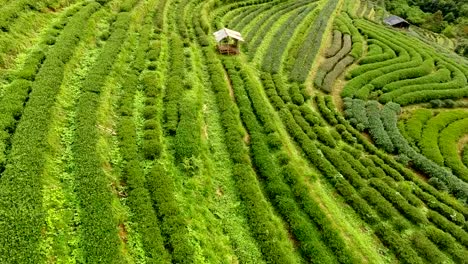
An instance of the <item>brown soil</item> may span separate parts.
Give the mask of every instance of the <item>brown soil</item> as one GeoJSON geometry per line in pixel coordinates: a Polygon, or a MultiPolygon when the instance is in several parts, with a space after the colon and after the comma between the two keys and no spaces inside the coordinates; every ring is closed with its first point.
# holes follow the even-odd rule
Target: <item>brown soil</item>
{"type": "Polygon", "coordinates": [[[465,135],[461,138],[460,139],[457,144],[457,150],[459,155],[461,155],[465,145],[468,144],[468,134],[465,135]]]}
{"type": "Polygon", "coordinates": [[[225,73],[224,77],[228,84],[229,92],[230,95],[233,100],[235,101],[234,92],[232,85],[232,83],[229,77],[226,72],[225,73]]]}
{"type": "Polygon", "coordinates": [[[124,224],[122,223],[118,225],[119,233],[118,231],[119,235],[119,238],[125,243],[127,243],[128,239],[128,233],[126,229],[124,224]]]}
{"type": "Polygon", "coordinates": [[[250,135],[247,133],[246,133],[243,139],[246,144],[249,145],[250,143],[250,135]]]}

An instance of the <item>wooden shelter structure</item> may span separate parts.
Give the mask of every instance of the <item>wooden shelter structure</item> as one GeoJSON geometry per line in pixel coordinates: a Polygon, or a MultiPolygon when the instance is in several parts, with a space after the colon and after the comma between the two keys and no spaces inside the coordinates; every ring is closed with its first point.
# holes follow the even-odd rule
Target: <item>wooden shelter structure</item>
{"type": "Polygon", "coordinates": [[[217,43],[217,48],[219,52],[218,53],[232,55],[239,54],[240,51],[239,46],[239,41],[244,42],[243,36],[239,32],[226,28],[224,28],[220,30],[213,33],[214,36],[217,43]]]}
{"type": "Polygon", "coordinates": [[[384,23],[390,26],[400,28],[405,28],[405,29],[409,28],[410,24],[404,19],[400,17],[393,15],[384,19],[384,23]]]}

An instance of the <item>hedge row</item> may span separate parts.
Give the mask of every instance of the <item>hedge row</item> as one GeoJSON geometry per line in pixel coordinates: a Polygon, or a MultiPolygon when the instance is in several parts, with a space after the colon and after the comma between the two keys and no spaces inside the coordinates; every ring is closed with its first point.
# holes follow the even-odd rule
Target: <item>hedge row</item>
{"type": "Polygon", "coordinates": [[[416,224],[420,224],[423,225],[429,223],[422,211],[415,207],[410,205],[406,199],[404,198],[397,192],[392,188],[390,188],[382,179],[374,178],[370,180],[371,187],[372,186],[375,188],[388,200],[404,215],[410,220],[416,224]]]}
{"type": "Polygon", "coordinates": [[[316,104],[319,110],[319,111],[327,122],[331,125],[334,126],[338,124],[338,120],[336,118],[334,113],[327,107],[327,103],[325,98],[321,96],[316,96],[315,99],[316,104]]]}
{"type": "MultiPolygon", "coordinates": [[[[271,75],[267,73],[262,73],[260,77],[264,86],[265,92],[269,99],[272,105],[275,109],[276,110],[282,109],[282,108],[286,106],[283,100],[278,94],[277,90],[279,91],[280,89],[276,87],[271,75]]],[[[283,85],[284,88],[287,85],[283,85]]]]}
{"type": "Polygon", "coordinates": [[[352,186],[359,191],[360,189],[364,188],[367,184],[367,182],[361,178],[359,174],[355,171],[349,163],[341,157],[339,152],[330,148],[326,146],[320,146],[320,149],[324,155],[327,160],[333,164],[335,168],[339,171],[352,186]]]}
{"type": "Polygon", "coordinates": [[[119,146],[124,164],[123,169],[123,179],[128,187],[127,203],[130,208],[132,213],[131,218],[136,227],[137,231],[141,236],[143,246],[145,253],[146,261],[152,263],[166,263],[170,261],[170,256],[164,247],[164,241],[161,235],[160,224],[155,211],[154,211],[150,194],[146,187],[146,181],[143,169],[140,163],[140,157],[137,145],[137,136],[133,113],[134,97],[138,83],[138,75],[136,70],[132,69],[126,77],[125,81],[122,88],[122,93],[119,103],[119,111],[121,115],[117,124],[117,132],[119,139],[119,146]]]}
{"type": "Polygon", "coordinates": [[[462,119],[452,123],[442,130],[439,136],[439,140],[438,144],[441,153],[444,158],[444,162],[445,166],[451,168],[456,175],[466,182],[468,181],[468,169],[462,162],[458,153],[458,149],[457,144],[460,138],[464,135],[468,133],[468,119],[462,119]]]}
{"type": "Polygon", "coordinates": [[[307,6],[302,7],[292,14],[289,17],[278,29],[268,47],[268,52],[265,53],[262,63],[262,70],[268,72],[274,73],[278,73],[280,69],[283,56],[286,51],[289,42],[293,37],[299,24],[303,23],[305,19],[307,23],[310,19],[306,19],[306,17],[310,17],[310,12],[318,5],[314,3],[314,4],[307,6]]]}
{"type": "MultiPolygon", "coordinates": [[[[421,102],[421,98],[419,98],[415,95],[419,92],[421,97],[432,92],[439,92],[443,94],[446,89],[448,94],[452,91],[456,91],[456,89],[460,88],[466,85],[466,79],[459,70],[457,75],[455,71],[455,77],[451,81],[443,83],[430,83],[411,85],[398,88],[394,90],[383,95],[380,99],[380,101],[387,102],[391,100],[398,101],[402,97],[408,96],[408,94],[414,93],[415,98],[409,97],[410,101],[413,99],[413,101],[421,102]]],[[[429,98],[430,100],[425,99],[428,101],[435,99],[447,99],[444,97],[439,98],[429,98]]],[[[451,98],[450,96],[446,98],[451,98]]]]}
{"type": "Polygon", "coordinates": [[[464,200],[468,199],[468,184],[460,180],[444,168],[439,166],[431,160],[415,151],[401,134],[397,126],[397,114],[400,110],[400,107],[394,103],[388,103],[383,109],[381,115],[385,128],[395,147],[400,154],[404,154],[412,159],[412,163],[415,168],[430,176],[435,178],[444,183],[453,195],[463,201],[464,200]]]}
{"type": "Polygon", "coordinates": [[[385,224],[378,224],[375,229],[376,234],[379,236],[384,244],[394,251],[398,259],[403,263],[413,264],[416,263],[425,263],[418,255],[411,245],[407,241],[402,238],[391,228],[385,224]]]}
{"type": "Polygon", "coordinates": [[[121,47],[127,36],[127,31],[130,21],[130,13],[119,13],[116,20],[112,26],[112,32],[97,59],[83,83],[82,92],[78,100],[76,110],[76,131],[75,142],[72,148],[76,166],[75,176],[77,181],[77,196],[80,203],[81,212],[80,216],[82,235],[82,243],[85,261],[91,263],[102,262],[118,262],[120,258],[120,242],[117,225],[113,216],[112,201],[112,193],[109,189],[109,183],[102,167],[102,162],[97,149],[99,134],[96,121],[100,102],[100,93],[105,84],[106,79],[112,68],[114,62],[120,52],[121,47]]]}
{"type": "Polygon", "coordinates": [[[352,99],[348,97],[347,97],[343,99],[344,105],[344,109],[345,107],[344,113],[346,117],[353,126],[361,132],[363,132],[368,126],[369,128],[369,122],[367,114],[366,106],[366,102],[363,100],[356,99],[352,99]]]}
{"type": "Polygon", "coordinates": [[[343,38],[342,40],[343,34],[338,30],[334,30],[333,33],[331,44],[331,46],[326,50],[325,57],[328,58],[332,57],[342,48],[343,38]]]}
{"type": "Polygon", "coordinates": [[[301,201],[303,209],[315,223],[320,231],[321,238],[332,251],[340,263],[357,263],[358,261],[356,258],[346,245],[340,234],[316,202],[311,197],[307,187],[304,183],[303,177],[299,171],[290,163],[282,166],[282,174],[286,182],[290,184],[291,188],[297,199],[301,201]]]}
{"type": "Polygon", "coordinates": [[[276,1],[272,1],[268,3],[261,7],[255,7],[250,9],[246,12],[242,12],[237,19],[232,21],[232,24],[230,21],[229,23],[231,27],[239,31],[240,33],[245,27],[245,26],[253,20],[262,13],[272,8],[276,7],[276,6],[280,3],[276,1]]]}
{"type": "Polygon", "coordinates": [[[176,131],[175,140],[175,149],[176,151],[175,156],[178,163],[183,163],[190,159],[199,157],[201,150],[201,122],[199,114],[202,107],[200,100],[194,95],[190,93],[186,93],[180,100],[180,120],[176,131]]]}
{"type": "Polygon", "coordinates": [[[453,111],[443,112],[432,118],[427,121],[422,131],[421,138],[418,144],[420,148],[422,153],[428,158],[440,165],[444,165],[444,158],[440,152],[439,145],[439,136],[441,131],[451,123],[461,119],[467,118],[468,115],[465,111],[459,110],[457,111],[453,111]]]}
{"type": "MultiPolygon", "coordinates": [[[[376,55],[382,54],[384,52],[384,48],[383,50],[382,46],[372,42],[373,39],[369,39],[367,45],[368,43],[367,52],[367,57],[370,57],[376,55]]],[[[383,59],[386,60],[390,58],[388,58],[383,59]]],[[[390,48],[389,50],[391,50],[390,48]]]]}
{"type": "Polygon", "coordinates": [[[346,57],[339,61],[335,66],[332,71],[329,72],[325,77],[323,81],[323,84],[321,88],[326,92],[331,92],[333,87],[333,85],[337,78],[344,72],[347,67],[351,65],[354,61],[354,58],[351,56],[346,56],[346,57]]]}
{"type": "Polygon", "coordinates": [[[389,84],[400,80],[417,78],[423,76],[430,74],[433,70],[434,64],[434,59],[428,59],[419,66],[411,68],[405,68],[388,73],[377,78],[371,81],[371,83],[375,88],[380,89],[389,84]]]}
{"type": "MultiPolygon", "coordinates": [[[[382,218],[390,221],[395,220],[402,222],[407,221],[401,217],[400,214],[391,203],[386,200],[378,191],[371,187],[366,186],[360,190],[360,194],[362,198],[366,200],[379,214],[382,218]]],[[[405,224],[408,225],[408,223],[405,224]]]]}
{"type": "Polygon", "coordinates": [[[246,214],[253,233],[267,261],[274,263],[288,263],[293,262],[293,258],[290,245],[286,236],[277,227],[272,220],[271,212],[258,184],[255,173],[251,167],[249,155],[243,141],[243,130],[236,106],[229,94],[229,89],[224,77],[225,73],[217,59],[214,51],[210,48],[204,48],[207,68],[210,75],[211,84],[216,96],[219,110],[221,115],[221,119],[225,132],[225,143],[229,148],[230,156],[234,164],[233,171],[240,195],[245,205],[246,214]]]}
{"type": "MultiPolygon", "coordinates": [[[[13,72],[8,77],[12,81],[3,89],[3,95],[0,99],[0,171],[4,170],[7,155],[11,147],[11,138],[22,115],[25,103],[28,99],[31,88],[31,82],[35,80],[37,74],[43,63],[46,58],[47,51],[52,47],[61,31],[56,30],[53,36],[45,36],[40,39],[46,39],[50,37],[53,41],[51,45],[44,45],[40,44],[29,53],[21,68],[13,72]]],[[[69,21],[69,16],[71,16],[80,10],[81,5],[77,5],[66,10],[56,23],[62,30],[69,21]]],[[[55,24],[49,31],[56,28],[55,24]]]]}
{"type": "Polygon", "coordinates": [[[431,263],[446,263],[447,259],[447,257],[439,250],[437,246],[432,243],[425,235],[420,232],[415,232],[417,233],[413,233],[410,239],[414,247],[419,254],[420,256],[424,257],[425,260],[431,263]]]}
{"type": "Polygon", "coordinates": [[[155,13],[153,17],[153,22],[155,30],[156,33],[162,32],[164,24],[164,17],[165,19],[164,11],[166,6],[167,0],[159,0],[157,8],[155,9],[155,13]]]}
{"type": "Polygon", "coordinates": [[[189,236],[187,227],[188,219],[185,219],[180,207],[179,207],[175,193],[175,187],[174,178],[165,168],[161,163],[156,162],[147,178],[147,185],[154,203],[155,208],[161,221],[161,231],[167,238],[167,244],[170,245],[170,252],[172,256],[172,261],[178,263],[193,263],[195,260],[195,249],[188,236],[189,236]]]}
{"type": "Polygon", "coordinates": [[[265,181],[265,188],[274,205],[285,220],[289,225],[293,234],[299,243],[299,247],[306,258],[314,263],[330,263],[334,261],[331,253],[319,239],[320,235],[316,227],[311,224],[307,216],[300,210],[288,185],[285,184],[280,174],[281,170],[277,163],[274,162],[265,139],[265,135],[261,126],[258,122],[253,111],[250,101],[244,89],[244,82],[229,64],[229,60],[224,62],[232,82],[236,97],[236,101],[239,106],[241,116],[251,137],[251,141],[250,145],[254,164],[262,177],[265,181]]]}
{"type": "Polygon", "coordinates": [[[184,78],[185,70],[184,71],[185,63],[185,59],[182,41],[178,35],[172,34],[169,41],[170,45],[169,70],[167,79],[164,99],[165,111],[165,126],[169,133],[169,134],[174,135],[176,131],[179,120],[179,101],[182,96],[185,86],[190,84],[186,83],[184,78]]]}
{"type": "Polygon", "coordinates": [[[405,94],[398,97],[394,99],[395,102],[403,106],[431,101],[431,100],[442,99],[452,99],[454,100],[463,98],[468,96],[468,87],[464,88],[455,89],[441,90],[427,90],[411,92],[405,94]]]}
{"type": "Polygon", "coordinates": [[[352,38],[352,42],[353,44],[352,49],[349,55],[353,57],[354,59],[358,59],[362,56],[363,48],[363,44],[364,40],[362,36],[356,27],[354,26],[353,21],[348,15],[347,13],[342,12],[337,18],[337,20],[341,20],[343,24],[345,24],[352,38]]]}
{"type": "Polygon", "coordinates": [[[327,73],[331,71],[339,61],[345,57],[351,50],[352,43],[351,40],[351,36],[346,34],[343,37],[343,47],[333,56],[325,60],[325,62],[320,66],[321,70],[327,73]]]}
{"type": "Polygon", "coordinates": [[[419,198],[425,203],[427,207],[442,215],[448,219],[449,220],[461,226],[465,224],[465,218],[463,214],[436,199],[434,196],[424,191],[420,188],[416,186],[413,190],[413,191],[417,196],[419,198]]]}
{"type": "Polygon", "coordinates": [[[11,146],[11,136],[15,133],[16,126],[22,115],[25,102],[26,101],[31,90],[32,82],[22,79],[17,79],[11,83],[5,88],[4,93],[0,100],[0,171],[4,171],[7,160],[7,156],[11,146]]]}
{"type": "Polygon", "coordinates": [[[382,62],[388,60],[392,59],[396,57],[396,54],[394,50],[384,43],[376,39],[370,39],[368,40],[369,50],[367,56],[359,60],[359,64],[362,65],[372,63],[382,62]]]}
{"type": "MultiPolygon", "coordinates": [[[[294,194],[301,202],[303,209],[321,230],[320,235],[327,245],[327,246],[331,248],[341,263],[356,262],[355,258],[345,245],[344,242],[337,231],[333,227],[331,223],[310,197],[307,188],[300,179],[302,177],[294,167],[290,164],[286,163],[282,167],[284,179],[290,184],[294,194]]],[[[294,105],[290,105],[296,112],[296,117],[301,118],[300,113],[302,113],[308,121],[311,119],[317,119],[320,121],[315,121],[314,125],[323,125],[322,122],[310,108],[305,105],[298,107],[294,105]],[[296,111],[300,111],[299,115],[296,111]]],[[[267,90],[275,90],[274,85],[269,74],[262,74],[262,80],[267,90]]],[[[254,106],[256,105],[254,98],[253,100],[254,106]]],[[[266,105],[260,101],[261,105],[266,105]]],[[[274,97],[270,97],[271,101],[274,97]]],[[[288,111],[285,108],[284,111],[288,111]]],[[[303,126],[307,127],[309,126],[305,125],[303,126]]]]}
{"type": "Polygon", "coordinates": [[[457,241],[465,247],[468,247],[468,233],[460,227],[446,219],[446,218],[434,211],[431,210],[427,213],[428,219],[441,229],[446,232],[450,233],[453,237],[457,239],[457,241]]]}
{"type": "MultiPolygon", "coordinates": [[[[384,164],[381,162],[384,162],[394,168],[407,180],[415,183],[422,190],[436,198],[440,203],[448,206],[464,216],[468,218],[468,211],[460,202],[448,198],[448,196],[444,195],[433,187],[420,180],[409,170],[402,165],[380,151],[346,121],[336,110],[336,108],[332,103],[331,97],[327,96],[329,98],[327,106],[329,112],[333,112],[340,124],[335,127],[340,130],[341,134],[346,132],[358,139],[359,143],[363,145],[369,152],[377,155],[381,161],[377,164],[384,164]]],[[[391,138],[398,150],[406,156],[405,153],[410,157],[416,153],[411,151],[411,149],[402,136],[398,136],[398,127],[395,125],[397,118],[395,113],[400,109],[394,105],[383,109],[389,110],[383,116],[383,120],[390,120],[383,123],[388,125],[387,130],[390,131],[391,138]],[[390,117],[385,117],[385,115],[390,115],[390,117]]],[[[436,171],[433,163],[431,166],[430,162],[424,162],[424,156],[417,154],[418,166],[428,172],[432,172],[436,171]]],[[[374,163],[370,160],[361,158],[359,161],[370,168],[374,166],[374,163]]],[[[446,182],[458,182],[454,179],[448,173],[450,179],[446,182]]],[[[440,177],[447,174],[435,174],[428,174],[440,177]]],[[[451,190],[457,190],[456,185],[450,185],[454,188],[451,190]]],[[[457,192],[463,193],[462,188],[459,188],[457,192]]],[[[419,199],[426,200],[419,195],[418,195],[419,199]]],[[[458,219],[459,217],[455,215],[453,218],[458,219]]],[[[323,112],[322,108],[318,109],[323,112]]],[[[372,158],[377,161],[379,159],[372,158]]]]}
{"type": "Polygon", "coordinates": [[[451,73],[448,69],[444,68],[440,68],[435,72],[429,75],[412,79],[402,80],[391,83],[388,84],[384,86],[382,90],[385,92],[390,92],[406,86],[421,84],[440,83],[446,82],[450,80],[451,78],[451,73]]]}
{"type": "Polygon", "coordinates": [[[64,66],[73,54],[74,49],[78,44],[85,32],[88,18],[99,8],[99,4],[91,3],[72,17],[55,43],[48,53],[43,65],[36,76],[29,99],[12,141],[12,147],[8,164],[0,179],[0,188],[2,195],[0,199],[0,218],[5,220],[0,222],[0,262],[37,263],[42,262],[42,254],[39,245],[45,214],[42,208],[42,185],[40,176],[43,172],[45,153],[48,149],[46,140],[51,111],[53,106],[63,78],[64,66]]]}
{"type": "Polygon", "coordinates": [[[466,144],[465,144],[462,150],[461,157],[463,164],[468,167],[468,145],[466,144]]]}
{"type": "Polygon", "coordinates": [[[39,11],[43,8],[54,7],[54,3],[44,3],[40,1],[36,2],[27,0],[19,0],[15,1],[10,1],[1,7],[0,22],[0,31],[5,32],[9,32],[10,26],[13,22],[16,19],[23,13],[29,10],[39,11]]]}
{"type": "Polygon", "coordinates": [[[312,141],[307,136],[297,124],[290,112],[286,109],[282,109],[279,113],[289,133],[300,145],[306,156],[333,185],[351,207],[367,222],[371,224],[374,224],[378,222],[378,217],[367,203],[367,202],[360,197],[356,191],[341,175],[333,166],[330,162],[321,155],[319,150],[312,141]]]}
{"type": "Polygon", "coordinates": [[[416,142],[420,142],[422,138],[422,134],[423,128],[427,122],[432,116],[433,114],[431,110],[425,109],[419,109],[415,110],[410,118],[406,120],[405,125],[405,130],[410,138],[414,140],[416,142]]]}
{"type": "Polygon", "coordinates": [[[245,39],[251,43],[248,46],[249,54],[254,55],[257,49],[261,44],[268,33],[276,22],[284,15],[311,2],[305,1],[296,1],[287,3],[281,6],[278,6],[264,13],[261,19],[256,22],[256,23],[250,30],[245,39]]]}
{"type": "Polygon", "coordinates": [[[466,256],[468,255],[468,251],[459,245],[453,237],[443,231],[432,226],[426,227],[426,234],[428,238],[442,250],[448,253],[451,257],[454,262],[459,263],[468,263],[466,256]]]}
{"type": "Polygon", "coordinates": [[[338,0],[331,0],[326,3],[323,7],[318,16],[314,21],[311,27],[314,30],[310,30],[304,41],[299,49],[297,53],[289,55],[294,57],[295,61],[290,73],[290,79],[294,81],[300,82],[304,82],[309,74],[310,69],[321,46],[322,38],[330,18],[334,12],[338,3],[338,0]]]}
{"type": "Polygon", "coordinates": [[[161,94],[161,83],[155,71],[144,71],[140,76],[139,84],[140,83],[146,97],[145,104],[143,111],[143,116],[145,120],[144,127],[143,126],[144,132],[142,144],[142,152],[144,157],[149,160],[153,160],[159,157],[162,150],[161,138],[162,130],[159,118],[158,119],[157,113],[158,109],[156,105],[156,100],[161,94]]]}
{"type": "Polygon", "coordinates": [[[384,73],[379,70],[374,70],[362,75],[355,78],[354,78],[348,82],[346,84],[341,93],[342,98],[343,97],[353,97],[356,92],[360,89],[368,84],[372,80],[384,74],[384,73]]]}
{"type": "Polygon", "coordinates": [[[375,101],[368,101],[366,105],[367,114],[369,122],[369,132],[376,145],[383,148],[387,153],[393,153],[394,147],[392,142],[384,128],[384,123],[381,119],[380,114],[379,104],[375,101]]]}

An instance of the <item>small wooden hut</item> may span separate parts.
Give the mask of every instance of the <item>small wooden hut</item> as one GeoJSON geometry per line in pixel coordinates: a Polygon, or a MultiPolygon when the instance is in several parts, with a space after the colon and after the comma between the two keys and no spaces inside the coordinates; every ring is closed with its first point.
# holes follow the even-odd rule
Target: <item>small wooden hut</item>
{"type": "Polygon", "coordinates": [[[217,47],[218,51],[222,54],[226,54],[231,55],[239,54],[240,51],[239,46],[239,41],[244,43],[244,40],[242,36],[239,32],[225,28],[222,29],[213,33],[213,34],[217,43],[217,47]]]}
{"type": "Polygon", "coordinates": [[[405,28],[405,29],[409,28],[410,24],[404,19],[400,17],[393,15],[384,19],[384,23],[390,26],[398,28],[405,28]]]}

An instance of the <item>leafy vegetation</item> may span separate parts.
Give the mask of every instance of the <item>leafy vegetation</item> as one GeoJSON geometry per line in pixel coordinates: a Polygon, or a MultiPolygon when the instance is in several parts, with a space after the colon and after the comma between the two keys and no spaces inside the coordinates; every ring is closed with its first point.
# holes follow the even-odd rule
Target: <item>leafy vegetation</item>
{"type": "Polygon", "coordinates": [[[468,173],[467,120],[468,62],[453,52],[460,49],[466,16],[463,4],[437,1],[423,7],[419,1],[301,0],[138,0],[12,1],[0,0],[0,198],[0,263],[406,263],[466,263],[468,251],[468,173]],[[225,27],[241,32],[245,41],[230,41],[240,52],[234,56],[220,54],[213,33],[225,27]],[[424,28],[398,29],[384,26],[383,20],[391,11],[424,28]]]}

